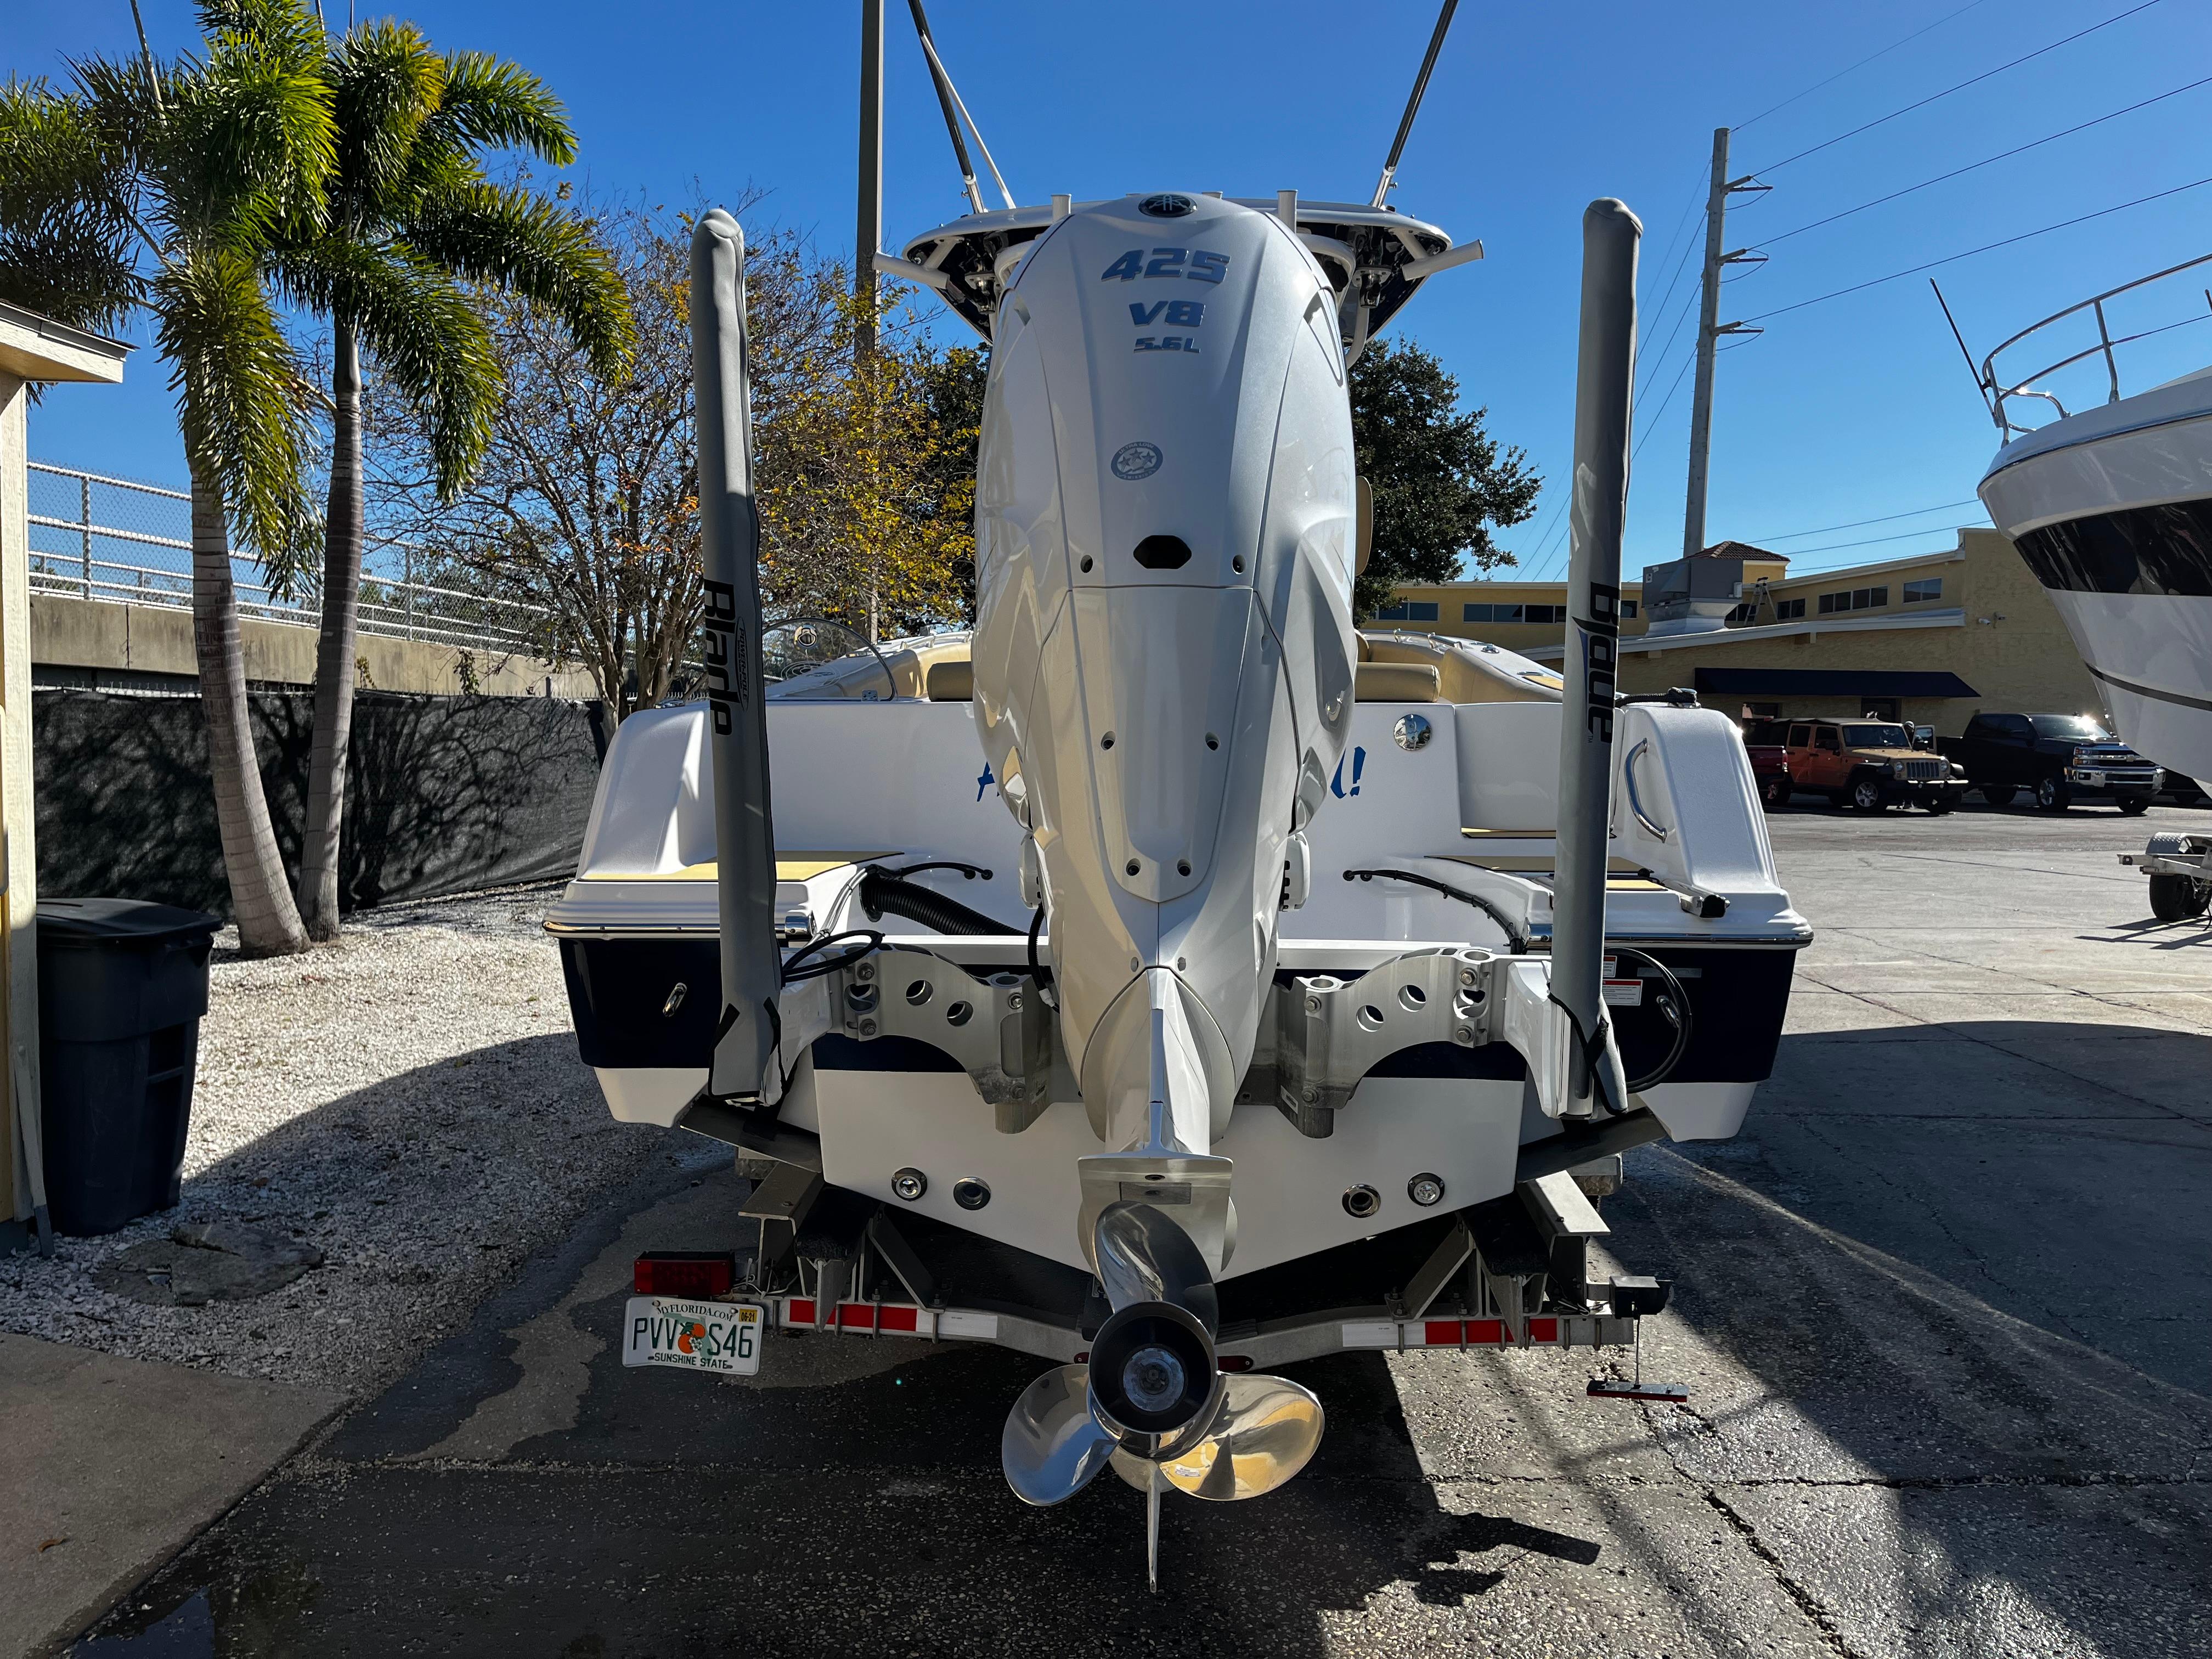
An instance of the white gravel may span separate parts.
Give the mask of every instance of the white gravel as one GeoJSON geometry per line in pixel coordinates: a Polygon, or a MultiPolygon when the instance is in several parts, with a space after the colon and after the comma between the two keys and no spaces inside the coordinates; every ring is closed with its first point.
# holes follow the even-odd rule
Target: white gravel
{"type": "Polygon", "coordinates": [[[342,942],[302,957],[241,962],[230,929],[216,937],[180,1205],[99,1239],[58,1239],[56,1257],[0,1256],[0,1328],[125,1355],[365,1393],[386,1382],[465,1318],[483,1296],[652,1159],[696,1161],[702,1144],[659,1127],[615,1123],[576,1051],[556,945],[540,930],[551,886],[381,908],[349,921],[342,942]],[[240,1220],[319,1245],[327,1261],[297,1282],[258,1299],[188,1308],[144,1305],[100,1290],[92,1272],[117,1252],[185,1222],[240,1220]]]}

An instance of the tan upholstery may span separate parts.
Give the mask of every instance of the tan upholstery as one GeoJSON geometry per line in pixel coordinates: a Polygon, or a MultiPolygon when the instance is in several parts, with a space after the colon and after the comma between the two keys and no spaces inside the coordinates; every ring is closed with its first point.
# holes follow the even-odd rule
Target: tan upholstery
{"type": "Polygon", "coordinates": [[[971,659],[962,658],[933,661],[927,669],[926,694],[928,701],[971,701],[973,696],[973,670],[971,659]]]}
{"type": "Polygon", "coordinates": [[[1425,663],[1387,663],[1359,662],[1355,670],[1355,701],[1361,702],[1438,702],[1441,676],[1436,665],[1425,663]]]}

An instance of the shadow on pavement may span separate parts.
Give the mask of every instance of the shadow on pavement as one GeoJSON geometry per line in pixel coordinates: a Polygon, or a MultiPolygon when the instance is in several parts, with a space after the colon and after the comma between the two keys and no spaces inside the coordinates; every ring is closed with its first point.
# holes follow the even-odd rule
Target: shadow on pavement
{"type": "Polygon", "coordinates": [[[2083,1652],[2143,1656],[2212,1652],[2212,1597],[2200,1547],[2212,1510],[2207,1380],[2212,1374],[2212,1036],[2123,1026],[1982,1021],[1784,1039],[1776,1074],[1737,1142],[1648,1149],[1607,1212],[1620,1254],[1680,1282],[1669,1356],[1693,1371],[1693,1411],[1655,1418],[1678,1469],[1710,1486],[1829,1605],[1850,1651],[2051,1652],[2050,1626],[2076,1633],[2083,1652]]]}

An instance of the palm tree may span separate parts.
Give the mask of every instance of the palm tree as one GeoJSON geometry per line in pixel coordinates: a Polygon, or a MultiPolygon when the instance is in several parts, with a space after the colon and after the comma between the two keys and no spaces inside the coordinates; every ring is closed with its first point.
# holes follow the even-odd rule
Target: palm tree
{"type": "Polygon", "coordinates": [[[241,946],[250,955],[301,950],[307,945],[275,841],[252,737],[233,580],[231,525],[279,583],[287,579],[313,518],[303,473],[310,434],[301,402],[307,384],[270,301],[268,255],[279,227],[319,222],[336,149],[331,94],[319,72],[323,33],[298,0],[232,0],[200,6],[204,52],[168,64],[90,60],[73,67],[73,88],[58,92],[41,80],[0,86],[0,295],[81,326],[110,331],[141,309],[149,314],[176,395],[192,495],[194,631],[222,842],[241,946]]]}
{"type": "Polygon", "coordinates": [[[575,140],[556,100],[534,76],[483,53],[439,54],[413,26],[382,20],[353,28],[330,49],[322,65],[336,115],[336,167],[326,185],[328,211],[291,225],[276,255],[276,271],[294,299],[331,319],[333,346],[332,428],[312,756],[300,889],[301,907],[311,937],[334,939],[339,930],[339,861],[364,542],[361,400],[363,346],[383,378],[422,414],[438,496],[452,499],[489,442],[501,380],[487,327],[467,284],[503,289],[558,319],[603,373],[617,368],[630,348],[631,324],[621,283],[586,222],[521,187],[487,181],[477,153],[486,146],[523,149],[561,166],[574,159],[575,140]]]}

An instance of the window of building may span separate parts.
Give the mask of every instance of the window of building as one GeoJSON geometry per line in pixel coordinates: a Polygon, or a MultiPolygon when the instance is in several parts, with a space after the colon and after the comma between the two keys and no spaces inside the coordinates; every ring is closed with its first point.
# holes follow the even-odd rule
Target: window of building
{"type": "Polygon", "coordinates": [[[1562,624],[1565,619],[1565,606],[1558,605],[1530,605],[1524,607],[1524,620],[1530,624],[1562,624]]]}
{"type": "Polygon", "coordinates": [[[1784,621],[1803,618],[1806,610],[1806,601],[1802,597],[1777,600],[1775,605],[1775,614],[1778,621],[1784,621]]]}
{"type": "Polygon", "coordinates": [[[1906,581],[1903,587],[1903,600],[1907,604],[1939,599],[1942,594],[1943,584],[1942,579],[1925,579],[1906,581]]]}
{"type": "Polygon", "coordinates": [[[1742,624],[1752,621],[1756,607],[1753,603],[1743,603],[1735,606],[1728,615],[1727,621],[1732,624],[1742,624]]]}
{"type": "Polygon", "coordinates": [[[1635,619],[1638,614],[1638,602],[1632,599],[1623,599],[1618,602],[1618,613],[1620,617],[1626,619],[1635,619]]]}
{"type": "Polygon", "coordinates": [[[1821,616],[1886,606],[1889,601],[1889,591],[1886,585],[1819,595],[1818,611],[1821,616]]]}
{"type": "Polygon", "coordinates": [[[1377,621],[1400,621],[1433,622],[1438,620],[1439,608],[1437,602],[1400,601],[1395,605],[1380,608],[1374,613],[1377,621]]]}

